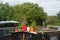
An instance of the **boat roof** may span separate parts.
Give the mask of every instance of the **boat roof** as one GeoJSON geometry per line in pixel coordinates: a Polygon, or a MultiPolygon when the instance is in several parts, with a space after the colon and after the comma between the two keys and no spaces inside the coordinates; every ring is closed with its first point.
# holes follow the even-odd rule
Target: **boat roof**
{"type": "Polygon", "coordinates": [[[0,21],[0,25],[2,23],[20,23],[17,21],[0,21]]]}

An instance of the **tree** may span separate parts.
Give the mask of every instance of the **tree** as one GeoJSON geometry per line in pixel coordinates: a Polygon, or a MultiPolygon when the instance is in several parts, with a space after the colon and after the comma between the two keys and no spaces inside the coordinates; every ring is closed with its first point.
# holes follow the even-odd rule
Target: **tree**
{"type": "Polygon", "coordinates": [[[48,16],[48,24],[53,24],[57,23],[57,16],[48,16]]]}
{"type": "Polygon", "coordinates": [[[12,14],[13,10],[12,12],[12,6],[8,6],[10,5],[7,3],[6,4],[0,3],[0,21],[9,20],[13,19],[12,18],[12,14]]]}
{"type": "Polygon", "coordinates": [[[13,19],[16,20],[20,21],[20,22],[25,20],[26,22],[27,20],[28,25],[32,25],[30,24],[35,20],[37,24],[37,25],[41,25],[39,24],[43,22],[41,21],[45,21],[47,17],[47,15],[43,10],[43,8],[38,6],[37,4],[29,3],[22,3],[24,4],[17,5],[13,7],[14,11],[13,19]]]}
{"type": "Polygon", "coordinates": [[[57,15],[57,16],[60,21],[60,10],[57,15]]]}
{"type": "Polygon", "coordinates": [[[60,10],[57,14],[57,18],[59,23],[60,23],[60,10]]]}

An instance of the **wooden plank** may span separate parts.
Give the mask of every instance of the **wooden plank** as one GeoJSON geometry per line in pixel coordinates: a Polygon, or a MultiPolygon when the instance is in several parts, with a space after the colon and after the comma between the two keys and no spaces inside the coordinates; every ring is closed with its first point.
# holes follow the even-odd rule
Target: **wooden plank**
{"type": "Polygon", "coordinates": [[[25,40],[25,33],[23,33],[23,40],[25,40]]]}

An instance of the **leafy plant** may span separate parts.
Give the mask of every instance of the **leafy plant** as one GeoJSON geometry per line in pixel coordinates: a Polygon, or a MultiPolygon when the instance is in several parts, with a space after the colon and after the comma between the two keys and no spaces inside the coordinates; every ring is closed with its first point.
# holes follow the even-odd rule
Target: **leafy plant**
{"type": "Polygon", "coordinates": [[[31,27],[36,27],[37,25],[36,21],[35,21],[31,23],[31,27]]]}
{"type": "Polygon", "coordinates": [[[24,24],[24,22],[21,22],[21,24],[20,28],[22,28],[24,24]]]}

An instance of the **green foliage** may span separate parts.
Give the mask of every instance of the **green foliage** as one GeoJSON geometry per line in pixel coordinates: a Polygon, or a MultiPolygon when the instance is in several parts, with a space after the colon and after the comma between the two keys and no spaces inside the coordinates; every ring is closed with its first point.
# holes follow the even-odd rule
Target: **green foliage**
{"type": "Polygon", "coordinates": [[[38,6],[37,4],[29,3],[22,3],[24,4],[14,6],[13,10],[14,8],[14,14],[13,19],[15,20],[22,21],[26,18],[28,26],[29,25],[31,25],[31,23],[35,20],[39,26],[41,21],[45,21],[47,16],[47,15],[43,10],[43,8],[38,6]]]}
{"type": "Polygon", "coordinates": [[[36,21],[34,21],[31,23],[31,27],[36,27],[37,25],[36,21]]]}
{"type": "Polygon", "coordinates": [[[25,3],[13,6],[14,7],[10,6],[9,5],[8,3],[4,4],[0,3],[0,21],[5,20],[16,20],[21,22],[26,21],[28,25],[31,25],[32,22],[36,21],[37,25],[41,25],[43,20],[44,21],[45,21],[47,17],[47,15],[44,11],[42,7],[40,7],[36,4],[30,3],[25,3]]]}
{"type": "Polygon", "coordinates": [[[20,28],[21,27],[25,26],[24,25],[24,22],[21,22],[20,28]]]}
{"type": "Polygon", "coordinates": [[[58,16],[49,16],[48,19],[48,25],[55,25],[60,26],[60,10],[58,14],[56,15],[58,16]]]}
{"type": "Polygon", "coordinates": [[[57,14],[57,22],[53,24],[60,26],[60,10],[57,14]]]}
{"type": "Polygon", "coordinates": [[[57,16],[60,21],[60,10],[57,15],[57,16]]]}
{"type": "Polygon", "coordinates": [[[12,16],[13,16],[12,12],[12,8],[11,5],[10,7],[8,3],[4,4],[1,3],[0,6],[0,21],[5,20],[11,20],[12,16]]]}
{"type": "Polygon", "coordinates": [[[48,24],[52,24],[51,25],[55,24],[55,26],[58,21],[57,16],[49,16],[48,19],[48,24]]]}

